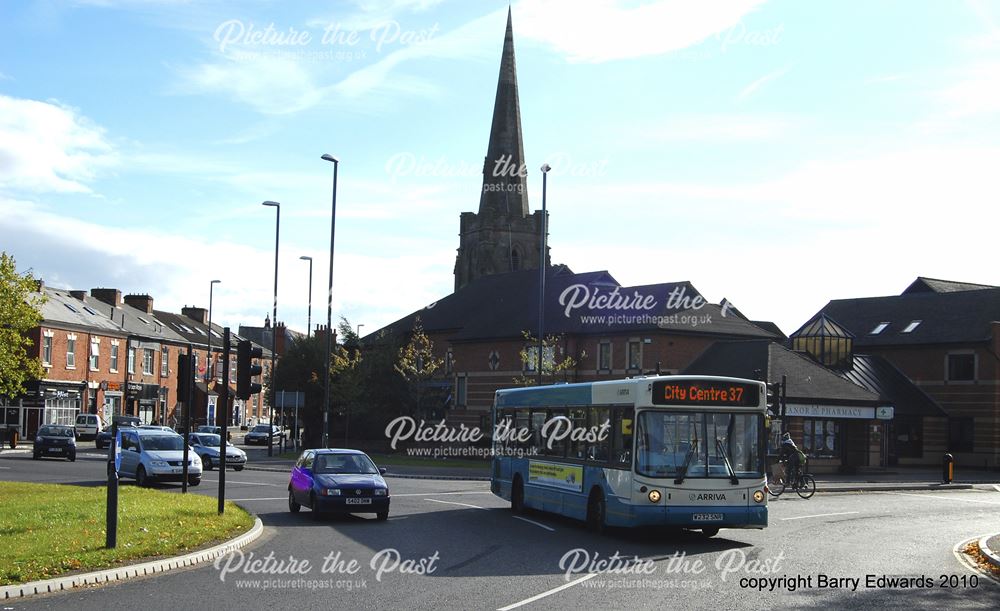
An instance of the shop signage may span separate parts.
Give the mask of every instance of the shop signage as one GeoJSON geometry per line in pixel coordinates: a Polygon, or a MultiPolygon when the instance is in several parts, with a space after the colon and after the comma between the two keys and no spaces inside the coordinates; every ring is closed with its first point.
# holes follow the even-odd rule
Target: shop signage
{"type": "Polygon", "coordinates": [[[892,420],[894,417],[894,407],[888,406],[890,407],[880,407],[876,408],[876,418],[880,420],[892,420]]]}
{"type": "Polygon", "coordinates": [[[786,415],[792,417],[800,417],[834,419],[836,418],[853,419],[864,419],[869,420],[875,418],[875,408],[869,407],[834,406],[822,405],[812,405],[788,404],[786,407],[786,415]]]}

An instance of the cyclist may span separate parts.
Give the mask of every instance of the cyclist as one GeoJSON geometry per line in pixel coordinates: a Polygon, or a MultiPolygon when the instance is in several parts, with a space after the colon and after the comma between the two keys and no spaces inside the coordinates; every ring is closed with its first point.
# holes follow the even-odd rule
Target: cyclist
{"type": "Polygon", "coordinates": [[[788,466],[787,477],[787,481],[793,484],[799,481],[801,474],[800,470],[803,454],[798,448],[792,439],[789,433],[785,432],[782,437],[779,456],[780,460],[786,461],[788,466]]]}

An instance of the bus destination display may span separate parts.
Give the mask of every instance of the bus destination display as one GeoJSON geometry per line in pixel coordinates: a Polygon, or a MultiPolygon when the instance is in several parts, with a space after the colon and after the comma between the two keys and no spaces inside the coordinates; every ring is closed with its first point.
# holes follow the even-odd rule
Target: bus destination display
{"type": "Polygon", "coordinates": [[[741,407],[749,407],[758,405],[760,400],[760,386],[754,383],[718,382],[703,380],[661,380],[652,383],[652,404],[657,405],[736,406],[741,407]]]}

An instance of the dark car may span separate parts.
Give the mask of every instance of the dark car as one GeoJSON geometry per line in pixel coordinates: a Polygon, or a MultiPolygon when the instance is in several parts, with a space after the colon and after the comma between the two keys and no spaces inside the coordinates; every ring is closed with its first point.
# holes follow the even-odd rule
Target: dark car
{"type": "MultiPolygon", "coordinates": [[[[201,425],[196,428],[195,433],[206,433],[218,435],[221,435],[222,427],[220,426],[205,425],[201,425]]],[[[227,428],[227,442],[232,441],[232,434],[231,429],[227,428]]]]}
{"type": "Polygon", "coordinates": [[[276,443],[280,443],[284,437],[284,432],[277,425],[258,424],[244,436],[244,445],[260,444],[264,445],[268,444],[269,436],[276,443]]]}
{"type": "Polygon", "coordinates": [[[37,460],[44,456],[58,456],[72,461],[76,460],[76,437],[74,427],[65,425],[46,425],[39,428],[34,444],[33,459],[37,460]]]}
{"type": "Polygon", "coordinates": [[[375,513],[378,520],[387,520],[389,512],[390,500],[388,487],[382,476],[387,469],[377,467],[367,455],[361,451],[345,449],[318,449],[304,451],[292,469],[288,488],[289,494],[288,500],[289,510],[295,514],[303,506],[309,507],[314,513],[325,512],[354,513],[375,513]]]}
{"type": "MultiPolygon", "coordinates": [[[[113,416],[113,423],[119,428],[136,428],[142,423],[138,417],[117,415],[119,416],[113,416]]],[[[104,449],[110,446],[112,438],[112,427],[107,427],[97,435],[95,443],[98,449],[104,449]]]]}

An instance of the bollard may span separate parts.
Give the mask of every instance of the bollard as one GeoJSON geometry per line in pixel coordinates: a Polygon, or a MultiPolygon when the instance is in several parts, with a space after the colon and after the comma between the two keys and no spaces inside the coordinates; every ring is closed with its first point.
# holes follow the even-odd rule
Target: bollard
{"type": "Polygon", "coordinates": [[[943,481],[946,485],[953,481],[954,469],[954,459],[952,455],[946,452],[943,457],[943,481]]]}

